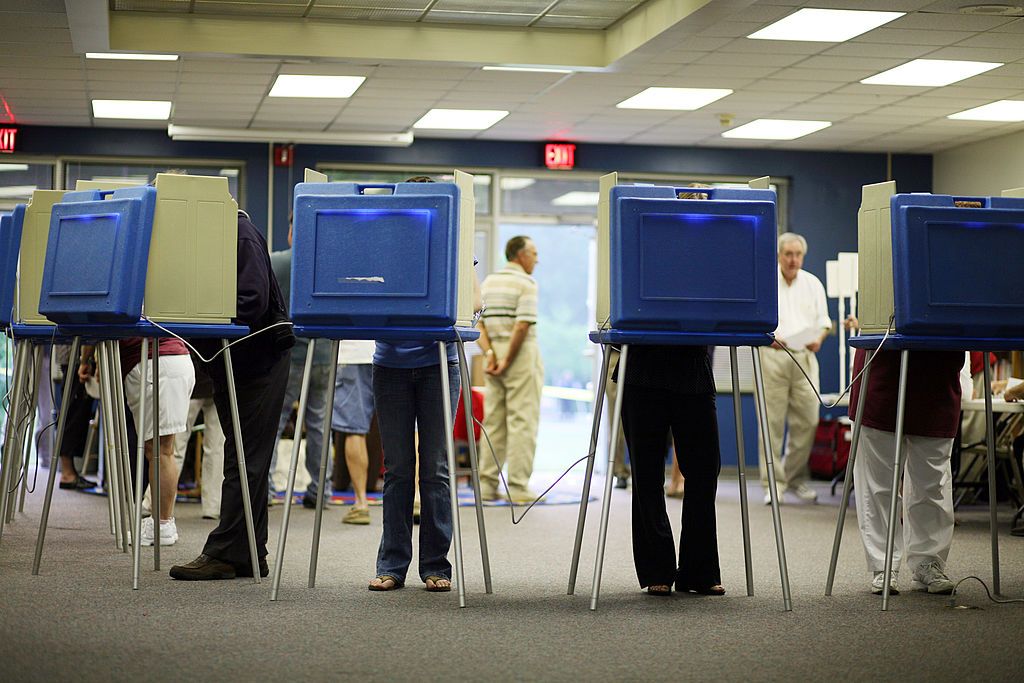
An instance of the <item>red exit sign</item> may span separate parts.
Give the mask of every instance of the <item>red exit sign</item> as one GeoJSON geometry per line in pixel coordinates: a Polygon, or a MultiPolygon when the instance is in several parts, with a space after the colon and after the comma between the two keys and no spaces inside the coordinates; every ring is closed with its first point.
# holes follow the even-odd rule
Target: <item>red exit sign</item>
{"type": "Polygon", "coordinates": [[[13,153],[15,150],[15,145],[17,130],[16,128],[0,128],[0,153],[13,153]]]}
{"type": "Polygon", "coordinates": [[[545,153],[544,158],[546,167],[550,169],[563,170],[573,169],[575,164],[575,157],[576,145],[567,143],[547,143],[545,146],[545,153]]]}

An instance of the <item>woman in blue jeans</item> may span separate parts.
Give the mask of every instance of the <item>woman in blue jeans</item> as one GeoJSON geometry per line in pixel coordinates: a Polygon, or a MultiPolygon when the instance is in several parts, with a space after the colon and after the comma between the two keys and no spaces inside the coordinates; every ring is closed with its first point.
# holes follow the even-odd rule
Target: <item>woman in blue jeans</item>
{"type": "Polygon", "coordinates": [[[419,432],[419,482],[421,503],[419,574],[429,592],[451,591],[451,565],[447,558],[452,536],[447,438],[443,411],[441,370],[448,373],[450,401],[453,420],[460,389],[456,346],[448,344],[446,366],[441,368],[437,343],[397,342],[378,341],[373,360],[373,390],[384,454],[385,472],[383,492],[383,532],[376,565],[376,576],[367,587],[375,591],[387,591],[403,587],[412,557],[413,506],[415,486],[416,451],[415,432],[419,432]]]}

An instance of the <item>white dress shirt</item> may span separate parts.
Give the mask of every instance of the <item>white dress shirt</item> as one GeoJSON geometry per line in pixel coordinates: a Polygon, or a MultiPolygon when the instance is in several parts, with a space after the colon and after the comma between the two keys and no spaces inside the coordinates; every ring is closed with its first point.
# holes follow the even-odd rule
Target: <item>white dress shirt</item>
{"type": "Polygon", "coordinates": [[[787,283],[780,267],[778,271],[778,288],[779,324],[775,331],[776,337],[787,342],[792,338],[809,330],[815,330],[819,334],[823,331],[831,328],[831,321],[827,310],[825,290],[820,280],[812,274],[804,270],[798,272],[792,283],[787,283]]]}

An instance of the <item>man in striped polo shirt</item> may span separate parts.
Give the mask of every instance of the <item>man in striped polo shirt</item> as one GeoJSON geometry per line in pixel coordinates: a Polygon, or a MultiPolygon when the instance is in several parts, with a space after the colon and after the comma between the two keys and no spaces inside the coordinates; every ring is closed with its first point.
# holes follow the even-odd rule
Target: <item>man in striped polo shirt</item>
{"type": "Polygon", "coordinates": [[[499,472],[508,462],[508,481],[510,498],[513,503],[530,503],[536,495],[527,487],[533,468],[544,372],[536,338],[537,302],[537,283],[531,276],[537,261],[537,248],[527,236],[516,236],[509,240],[505,249],[506,267],[484,279],[481,289],[485,307],[480,324],[481,336],[478,342],[485,354],[486,388],[484,425],[495,451],[497,461],[486,452],[481,456],[480,473],[483,499],[492,500],[499,498],[499,472]]]}

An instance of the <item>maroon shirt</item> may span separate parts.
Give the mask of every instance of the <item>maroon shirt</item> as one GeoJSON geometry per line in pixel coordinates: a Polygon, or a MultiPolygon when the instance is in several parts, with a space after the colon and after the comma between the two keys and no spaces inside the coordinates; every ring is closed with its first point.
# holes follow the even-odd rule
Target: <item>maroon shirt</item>
{"type": "MultiPolygon", "coordinates": [[[[960,371],[964,364],[964,353],[960,351],[911,351],[909,357],[904,432],[909,435],[939,438],[955,438],[960,419],[961,397],[960,371]]],[[[869,385],[864,407],[863,426],[895,433],[900,367],[900,351],[881,351],[876,354],[870,369],[869,385]]],[[[855,419],[861,381],[857,380],[851,391],[849,413],[851,419],[855,419]]],[[[858,349],[854,360],[854,377],[859,373],[864,364],[866,352],[858,349]]]]}
{"type": "MultiPolygon", "coordinates": [[[[119,347],[121,358],[122,372],[126,375],[141,361],[141,346],[142,338],[127,338],[119,341],[119,347]]],[[[170,356],[187,355],[188,351],[183,342],[173,337],[159,339],[160,356],[170,356]]],[[[152,359],[152,339],[148,347],[148,356],[152,359]]],[[[152,375],[152,370],[150,369],[147,374],[152,375]]]]}

